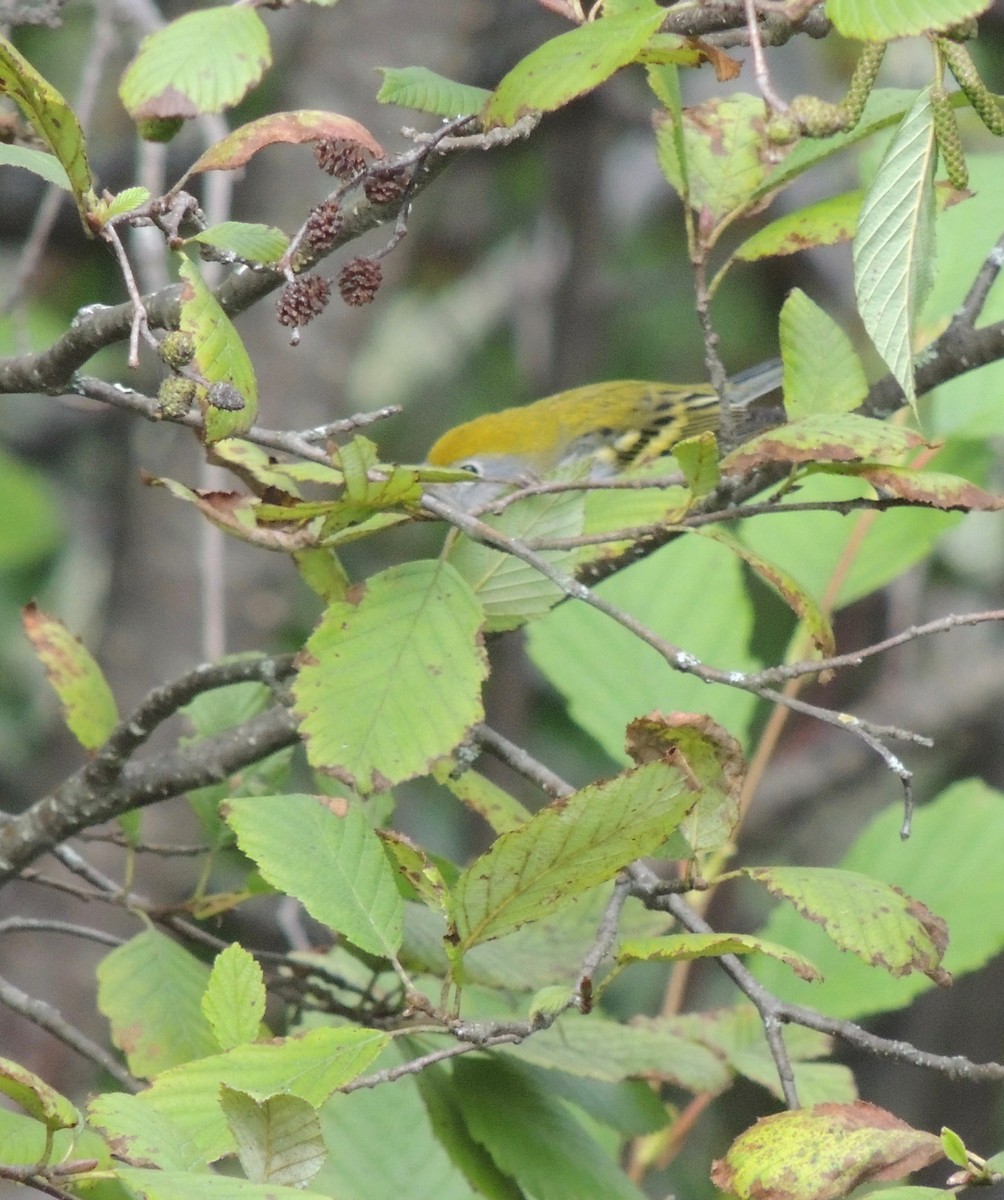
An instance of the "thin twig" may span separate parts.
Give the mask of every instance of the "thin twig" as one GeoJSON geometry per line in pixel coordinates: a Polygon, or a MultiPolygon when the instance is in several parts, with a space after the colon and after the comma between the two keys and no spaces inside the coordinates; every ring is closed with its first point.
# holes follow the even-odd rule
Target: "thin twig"
{"type": "Polygon", "coordinates": [[[40,999],[31,996],[8,980],[0,978],[0,1002],[45,1030],[108,1073],[127,1091],[134,1092],[141,1090],[141,1084],[106,1050],[68,1022],[55,1007],[40,999]]]}

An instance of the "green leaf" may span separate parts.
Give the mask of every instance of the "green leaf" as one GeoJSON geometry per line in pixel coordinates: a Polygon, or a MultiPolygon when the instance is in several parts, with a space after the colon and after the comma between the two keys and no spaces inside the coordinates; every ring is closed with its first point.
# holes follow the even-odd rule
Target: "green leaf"
{"type": "Polygon", "coordinates": [[[338,1088],[361,1075],[387,1044],[388,1034],[349,1026],[338,1028],[318,1028],[301,1035],[243,1046],[170,1069],[159,1076],[138,1100],[178,1129],[187,1167],[205,1164],[235,1150],[236,1145],[218,1101],[221,1083],[261,1098],[281,1093],[294,1094],[316,1108],[338,1088]]]}
{"type": "Polygon", "coordinates": [[[125,1053],[131,1073],[147,1079],[172,1066],[213,1053],[218,1045],[200,1004],[210,975],[208,969],[173,940],[153,930],[146,930],[106,956],[97,968],[98,1007],[111,1023],[112,1040],[125,1053]]]}
{"type": "MultiPolygon", "coordinates": [[[[563,590],[519,558],[465,538],[458,538],[449,554],[449,560],[479,599],[486,616],[486,632],[495,632],[513,629],[548,612],[564,595],[563,590]]],[[[500,516],[485,518],[487,524],[509,538],[524,542],[535,538],[544,541],[561,538],[573,538],[581,535],[584,518],[584,498],[582,493],[567,492],[530,497],[506,509],[500,516]]],[[[559,570],[570,571],[577,556],[576,550],[540,550],[540,556],[559,570]]]]}
{"type": "Polygon", "coordinates": [[[831,317],[798,288],[794,288],[785,300],[780,317],[780,341],[784,365],[784,386],[785,408],[790,420],[822,413],[850,412],[861,404],[869,390],[866,375],[850,339],[831,317]]]}
{"type": "Polygon", "coordinates": [[[225,1050],[257,1039],[265,1012],[266,996],[262,971],[256,960],[242,947],[235,943],[217,954],[201,1004],[201,1009],[211,1027],[220,1048],[225,1050]]]}
{"type": "MultiPolygon", "coordinates": [[[[415,1078],[435,1137],[475,1190],[475,1195],[493,1200],[525,1200],[525,1195],[511,1177],[502,1173],[488,1152],[470,1136],[461,1114],[458,1099],[450,1074],[443,1067],[433,1066],[424,1070],[415,1078]]],[[[372,1200],[384,1200],[385,1194],[381,1193],[372,1200]]],[[[438,1194],[434,1193],[430,1200],[438,1200],[438,1194]]]]}
{"type": "MultiPolygon", "coordinates": [[[[956,978],[981,967],[1004,949],[1004,876],[994,868],[1004,831],[1004,795],[976,779],[955,784],[916,811],[911,838],[903,843],[898,833],[902,818],[902,805],[891,805],[870,823],[841,862],[842,867],[898,886],[944,917],[953,933],[942,965],[956,978]],[[958,877],[943,869],[944,863],[962,855],[970,873],[982,882],[978,890],[958,887],[958,877]]],[[[785,1000],[809,1005],[831,1016],[859,1019],[869,1014],[902,1008],[933,985],[919,974],[897,978],[840,953],[817,925],[806,921],[785,905],[775,911],[761,933],[809,956],[825,974],[824,982],[809,986],[767,960],[758,961],[752,969],[760,980],[785,1000]]]]}
{"type": "Polygon", "coordinates": [[[281,795],[232,800],[226,804],[226,818],[236,834],[241,850],[256,862],[262,875],[270,884],[300,900],[312,916],[369,953],[391,958],[400,948],[403,930],[403,904],[381,843],[368,823],[359,804],[304,795],[281,795]]]}
{"type": "Polygon", "coordinates": [[[36,1167],[40,1163],[52,1160],[54,1148],[51,1144],[51,1136],[42,1123],[21,1113],[0,1108],[0,1161],[7,1167],[31,1166],[36,1167]]]}
{"type": "Polygon", "coordinates": [[[942,1127],[941,1134],[941,1142],[943,1152],[947,1158],[958,1166],[966,1168],[970,1165],[968,1153],[965,1144],[959,1135],[947,1127],[942,1127]]]}
{"type": "MultiPolygon", "coordinates": [[[[63,168],[74,196],[78,211],[87,230],[87,212],[94,198],[92,177],[87,159],[86,146],[82,130],[75,114],[62,96],[14,47],[6,38],[0,37],[0,94],[6,94],[18,105],[36,132],[49,148],[63,168]]],[[[57,176],[52,181],[63,185],[57,176]]],[[[23,161],[17,165],[29,165],[23,161]]]]}
{"type": "Polygon", "coordinates": [[[864,193],[861,189],[825,199],[786,214],[760,229],[741,244],[734,254],[734,258],[744,261],[755,261],[770,257],[788,255],[807,249],[831,245],[850,240],[854,233],[864,193]]]}
{"type": "Polygon", "coordinates": [[[850,952],[871,965],[880,967],[897,977],[917,970],[940,984],[950,981],[940,964],[948,942],[947,923],[923,904],[895,887],[854,872],[830,868],[766,867],[742,869],[741,873],[764,885],[771,894],[791,902],[803,917],[820,925],[839,948],[850,952]]]}
{"type": "Polygon", "coordinates": [[[246,349],[234,326],[203,281],[194,264],[185,260],[178,271],[182,279],[180,330],[192,336],[196,346],[195,368],[209,384],[226,383],[236,389],[244,403],[237,411],[224,411],[204,402],[205,440],[210,443],[246,432],[256,421],[258,402],[258,390],[254,370],[246,349]]]}
{"type": "Polygon", "coordinates": [[[894,5],[877,3],[873,0],[827,0],[826,11],[838,32],[845,37],[863,41],[884,41],[934,32],[941,32],[979,15],[991,6],[992,0],[937,0],[936,4],[928,0],[898,0],[894,5]]]}
{"type": "Polygon", "coordinates": [[[97,662],[86,648],[59,620],[40,611],[33,602],[23,609],[22,619],[25,632],[46,672],[46,676],[59,697],[68,728],[86,750],[96,750],[105,742],[118,722],[117,707],[109,686],[97,662]]]}
{"type": "Polygon", "coordinates": [[[260,80],[272,61],[268,30],[253,7],[220,6],[187,13],[156,32],[144,38],[137,53],[122,77],[118,92],[127,111],[135,119],[189,119],[203,114],[218,113],[236,105],[260,80]]]}
{"type": "MultiPolygon", "coordinates": [[[[569,603],[561,606],[528,628],[528,647],[533,661],[566,698],[572,718],[598,741],[613,761],[626,761],[622,730],[639,714],[665,708],[670,695],[673,709],[709,713],[721,724],[741,738],[757,704],[749,693],[717,686],[674,672],[652,648],[599,612],[582,604],[569,603]]],[[[728,550],[704,538],[684,538],[631,566],[597,587],[600,595],[641,621],[645,626],[713,666],[734,670],[750,670],[758,664],[749,647],[753,629],[752,609],[740,560],[728,550]]]]}
{"type": "Polygon", "coordinates": [[[577,1077],[597,1081],[618,1082],[635,1077],[656,1078],[695,1093],[707,1092],[718,1093],[728,1086],[729,1074],[717,1050],[708,1048],[669,1021],[635,1020],[629,1025],[613,1021],[595,1012],[587,1017],[570,1011],[547,1030],[535,1034],[517,1046],[506,1049],[505,1055],[552,1070],[559,1070],[577,1077]]]}
{"type": "Polygon", "coordinates": [[[424,67],[376,68],[383,74],[383,82],[377,94],[377,100],[382,103],[402,106],[444,117],[453,117],[480,112],[492,94],[481,88],[455,82],[424,67]]]}
{"type": "Polygon", "coordinates": [[[764,154],[765,105],[761,98],[742,92],[726,97],[713,97],[695,108],[684,109],[682,113],[682,141],[686,168],[679,157],[680,140],[676,125],[670,113],[656,113],[655,124],[659,163],[668,181],[694,211],[703,214],[702,219],[717,223],[751,203],[768,172],[769,164],[764,154]]]}
{"type": "MultiPolygon", "coordinates": [[[[931,510],[903,509],[883,513],[880,521],[875,521],[869,513],[846,517],[835,511],[773,515],[744,522],[739,533],[742,540],[770,559],[791,569],[813,594],[824,595],[836,588],[835,607],[840,608],[886,585],[910,566],[923,560],[950,526],[959,521],[956,516],[931,510]]],[[[816,475],[799,482],[798,501],[831,504],[857,496],[873,495],[871,487],[850,477],[816,475]]]]}
{"type": "Polygon", "coordinates": [[[58,158],[53,154],[23,146],[0,143],[0,166],[11,166],[24,168],[39,176],[48,183],[53,184],[67,191],[72,191],[72,185],[64,167],[58,158]]]}
{"type": "Polygon", "coordinates": [[[741,1200],[751,1200],[782,1191],[789,1195],[812,1196],[814,1200],[840,1200],[861,1183],[901,1178],[942,1158],[939,1139],[934,1135],[914,1129],[887,1111],[861,1100],[850,1104],[823,1104],[764,1117],[733,1141],[725,1157],[714,1164],[711,1175],[713,1184],[741,1200]]]}
{"type": "Polygon", "coordinates": [[[688,487],[695,498],[700,498],[712,492],[720,484],[720,474],[718,462],[719,454],[717,440],[713,432],[705,431],[698,436],[686,439],[673,446],[673,455],[685,478],[688,487]]]}
{"type": "Polygon", "coordinates": [[[304,664],[292,686],[311,764],[364,793],[383,790],[395,783],[428,772],[436,760],[450,753],[483,714],[479,691],[486,674],[486,657],[478,635],[483,616],[473,595],[449,563],[418,561],[387,569],[371,577],[346,600],[333,602],[305,646],[304,664]]]}
{"type": "Polygon", "coordinates": [[[915,321],[933,280],[934,228],[934,200],[933,179],[937,153],[930,90],[924,88],[902,122],[888,148],[863,203],[854,244],[855,291],[861,319],[879,353],[913,405],[916,397],[912,358],[912,343],[915,321]]]}
{"type": "MultiPolygon", "coordinates": [[[[394,1197],[411,1200],[475,1200],[475,1195],[465,1178],[462,1168],[440,1143],[414,1075],[372,1088],[334,1096],[321,1108],[321,1121],[329,1148],[329,1158],[313,1186],[340,1200],[387,1200],[394,1197]]],[[[431,1048],[424,1043],[414,1047],[410,1038],[387,1048],[377,1068],[399,1066],[431,1048]]],[[[418,1077],[424,1083],[428,1069],[418,1077]]]]}
{"type": "Polygon", "coordinates": [[[478,772],[470,768],[454,775],[455,767],[447,762],[433,772],[434,778],[462,802],[467,808],[481,816],[495,833],[504,833],[521,825],[530,818],[531,812],[507,792],[478,772]]]}
{"type": "Polygon", "coordinates": [[[10,1098],[31,1117],[38,1121],[49,1131],[76,1127],[80,1121],[80,1114],[71,1102],[33,1073],[19,1064],[0,1057],[0,1092],[10,1098]]]}
{"type": "Polygon", "coordinates": [[[282,257],[289,245],[289,239],[282,230],[266,224],[231,221],[227,221],[209,227],[192,236],[189,241],[202,243],[234,255],[238,258],[249,262],[274,263],[282,257]]]}
{"type": "Polygon", "coordinates": [[[528,113],[553,111],[598,86],[621,68],[636,60],[644,45],[665,19],[665,11],[650,0],[634,0],[622,13],[581,25],[548,41],[528,55],[502,79],[482,113],[485,126],[511,125],[528,113]]]}
{"type": "Polygon", "coordinates": [[[789,967],[802,979],[813,980],[821,978],[819,971],[806,959],[782,946],[750,935],[717,933],[705,934],[679,934],[656,938],[629,940],[622,943],[617,954],[617,962],[623,966],[638,962],[661,961],[673,962],[731,954],[741,955],[761,953],[777,959],[789,967]]]}
{"type": "Polygon", "coordinates": [[[224,1085],[220,1092],[220,1103],[236,1145],[239,1161],[247,1179],[255,1183],[266,1183],[293,1188],[304,1188],[318,1173],[326,1154],[320,1123],[314,1107],[296,1095],[274,1095],[261,1102],[248,1094],[224,1085]]]}
{"type": "MultiPolygon", "coordinates": [[[[653,1019],[645,1022],[645,1028],[670,1028],[681,1038],[691,1038],[715,1054],[729,1069],[758,1084],[783,1102],[784,1098],[774,1057],[766,1039],[761,1018],[751,1004],[743,1003],[734,1007],[694,1013],[678,1017],[653,1019]]],[[[828,1055],[832,1048],[831,1038],[800,1026],[788,1025],[784,1032],[784,1042],[793,1065],[800,1101],[806,1105],[827,1101],[849,1102],[857,1098],[854,1078],[848,1068],[835,1064],[810,1061],[828,1055]]]]}
{"type": "Polygon", "coordinates": [[[819,603],[787,570],[753,552],[739,540],[723,531],[702,531],[700,535],[726,546],[738,554],[766,585],[771,588],[803,623],[806,632],[820,655],[826,657],[835,653],[836,645],[831,623],[819,603]]]}
{"type": "Polygon", "coordinates": [[[539,1200],[580,1200],[591,1195],[609,1200],[642,1200],[644,1194],[627,1178],[613,1158],[587,1132],[566,1106],[516,1065],[496,1057],[490,1060],[469,1058],[455,1062],[453,1073],[458,1105],[471,1136],[487,1149],[495,1163],[518,1182],[522,1190],[539,1200]]]}
{"type": "Polygon", "coordinates": [[[154,1170],[134,1167],[119,1167],[116,1175],[132,1192],[146,1200],[330,1200],[320,1194],[293,1187],[256,1183],[243,1179],[198,1172],[154,1170]]]}
{"type": "Polygon", "coordinates": [[[634,859],[659,849],[698,799],[680,772],[657,761],[583,789],[539,811],[528,823],[502,836],[458,878],[454,894],[458,943],[463,951],[480,942],[499,937],[549,913],[599,883],[609,879],[634,859]]]}
{"type": "Polygon", "coordinates": [[[117,1153],[133,1161],[146,1161],[164,1170],[185,1170],[190,1164],[183,1133],[170,1121],[153,1110],[135,1095],[110,1091],[93,1098],[88,1105],[88,1122],[104,1133],[117,1153]]]}

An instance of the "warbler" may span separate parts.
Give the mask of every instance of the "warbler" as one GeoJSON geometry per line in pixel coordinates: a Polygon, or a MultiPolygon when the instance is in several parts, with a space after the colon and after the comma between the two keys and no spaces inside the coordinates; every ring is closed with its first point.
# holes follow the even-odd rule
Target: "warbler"
{"type": "MultiPolygon", "coordinates": [[[[564,391],[531,403],[481,415],[444,433],[427,452],[428,464],[468,471],[478,482],[454,484],[445,496],[469,509],[483,504],[515,486],[547,478],[564,467],[589,462],[589,478],[605,478],[628,466],[648,462],[668,452],[679,440],[720,428],[720,398],[709,384],[683,385],[631,380],[618,380],[591,384],[564,391]]],[[[729,382],[730,403],[739,410],[780,386],[782,367],[777,359],[737,374],[729,382]]]]}

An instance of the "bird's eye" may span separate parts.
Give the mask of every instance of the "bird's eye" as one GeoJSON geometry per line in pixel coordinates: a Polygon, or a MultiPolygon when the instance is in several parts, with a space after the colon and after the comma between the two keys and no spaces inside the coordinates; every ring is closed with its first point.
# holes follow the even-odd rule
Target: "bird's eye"
{"type": "Polygon", "coordinates": [[[477,460],[466,460],[456,464],[457,469],[467,472],[477,477],[481,477],[483,473],[482,465],[477,460]]]}

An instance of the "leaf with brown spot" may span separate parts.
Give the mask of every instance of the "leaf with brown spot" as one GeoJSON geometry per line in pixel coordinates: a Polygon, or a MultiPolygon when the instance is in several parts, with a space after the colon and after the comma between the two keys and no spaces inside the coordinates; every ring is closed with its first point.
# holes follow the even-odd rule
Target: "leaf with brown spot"
{"type": "Polygon", "coordinates": [[[918,970],[943,987],[951,981],[940,965],[949,940],[946,923],[918,900],[895,887],[854,872],[830,868],[767,867],[743,869],[741,873],[764,885],[772,895],[789,901],[804,917],[822,927],[835,944],[873,966],[881,967],[896,977],[918,970]]]}
{"type": "Polygon", "coordinates": [[[363,147],[378,159],[384,156],[384,150],[364,126],[352,119],[339,114],[318,110],[292,110],[268,115],[241,126],[210,147],[199,157],[176,187],[180,187],[192,174],[214,170],[232,170],[243,166],[257,153],[268,146],[282,143],[293,144],[334,139],[347,140],[363,147]]]}
{"type": "Polygon", "coordinates": [[[825,1103],[794,1111],[763,1117],[733,1141],[724,1159],[714,1161],[710,1178],[716,1186],[743,1200],[839,1200],[861,1184],[899,1179],[944,1157],[939,1137],[913,1128],[892,1114],[868,1102],[858,1101],[847,1104],[825,1103]]]}
{"type": "Polygon", "coordinates": [[[45,670],[47,678],[59,697],[67,727],[85,749],[94,751],[105,742],[118,721],[117,707],[110,688],[97,662],[77,637],[71,633],[61,621],[43,612],[32,602],[23,609],[22,619],[25,632],[45,670]]]}
{"type": "Polygon", "coordinates": [[[710,717],[702,714],[653,712],[630,723],[627,728],[626,750],[638,765],[659,760],[682,771],[692,787],[699,792],[699,798],[667,845],[665,854],[689,859],[701,853],[717,850],[730,838],[738,823],[740,794],[745,777],[746,764],[738,741],[710,717]]]}
{"type": "Polygon", "coordinates": [[[891,496],[917,504],[945,510],[978,511],[997,511],[1004,507],[1004,498],[992,494],[963,478],[949,473],[916,470],[912,468],[866,463],[848,468],[842,472],[864,479],[872,485],[880,495],[891,496]]]}
{"type": "Polygon", "coordinates": [[[746,442],[724,458],[721,465],[722,474],[744,474],[756,467],[771,462],[796,464],[816,462],[856,462],[897,457],[927,444],[919,434],[901,427],[853,413],[829,413],[804,417],[760,434],[746,442]]]}

